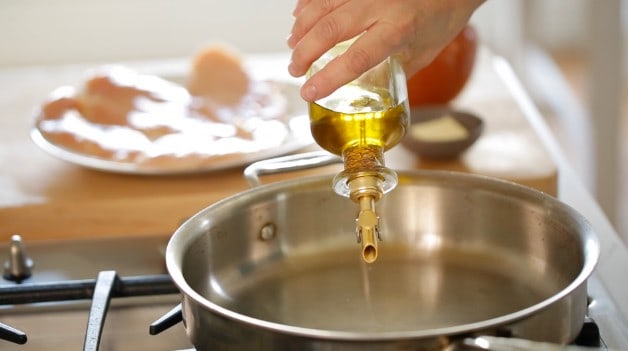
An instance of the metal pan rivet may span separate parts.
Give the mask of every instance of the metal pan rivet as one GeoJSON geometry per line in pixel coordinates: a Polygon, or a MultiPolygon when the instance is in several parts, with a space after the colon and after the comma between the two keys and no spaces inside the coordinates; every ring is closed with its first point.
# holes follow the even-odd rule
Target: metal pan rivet
{"type": "Polygon", "coordinates": [[[268,241],[274,239],[276,236],[276,226],[272,223],[266,223],[261,229],[259,233],[259,236],[260,240],[264,241],[268,241]]]}

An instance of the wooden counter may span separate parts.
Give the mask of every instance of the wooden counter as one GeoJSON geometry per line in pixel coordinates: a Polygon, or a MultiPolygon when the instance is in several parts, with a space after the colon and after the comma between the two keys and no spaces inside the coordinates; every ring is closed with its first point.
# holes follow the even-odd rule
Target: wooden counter
{"type": "MultiPolygon", "coordinates": [[[[170,235],[184,219],[214,202],[247,189],[241,168],[209,173],[180,176],[148,176],[113,174],[86,169],[55,159],[39,149],[29,138],[33,110],[53,88],[61,85],[78,83],[84,70],[95,65],[77,65],[58,67],[29,67],[0,70],[0,219],[0,240],[6,241],[13,234],[20,234],[29,240],[107,236],[170,235]]],[[[387,154],[387,166],[398,169],[447,169],[499,177],[533,187],[553,195],[557,193],[557,168],[529,124],[522,109],[511,95],[502,78],[494,68],[494,57],[484,49],[478,56],[478,64],[468,85],[454,103],[458,107],[478,114],[486,123],[484,134],[459,160],[448,162],[425,162],[400,146],[387,154]]],[[[251,56],[252,65],[263,66],[265,72],[278,75],[286,75],[287,54],[251,56]]],[[[132,63],[128,65],[146,72],[159,73],[186,72],[187,66],[186,59],[166,62],[132,63]]],[[[267,182],[317,173],[335,173],[340,167],[333,166],[314,170],[265,178],[267,182]]]]}

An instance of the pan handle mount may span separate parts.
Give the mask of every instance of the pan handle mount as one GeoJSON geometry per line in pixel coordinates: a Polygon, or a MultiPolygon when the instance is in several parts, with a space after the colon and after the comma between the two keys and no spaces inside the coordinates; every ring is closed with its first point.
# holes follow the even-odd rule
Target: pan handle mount
{"type": "Polygon", "coordinates": [[[248,183],[252,187],[256,187],[261,185],[260,176],[263,175],[274,174],[314,168],[338,163],[342,163],[342,159],[338,156],[332,154],[325,151],[310,152],[278,157],[260,161],[253,163],[244,169],[244,175],[248,183]]]}

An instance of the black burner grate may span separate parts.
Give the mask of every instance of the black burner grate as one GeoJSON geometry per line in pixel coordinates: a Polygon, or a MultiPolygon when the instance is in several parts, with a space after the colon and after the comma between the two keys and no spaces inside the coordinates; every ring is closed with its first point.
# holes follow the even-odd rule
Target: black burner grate
{"type": "MultiPolygon", "coordinates": [[[[77,300],[91,300],[91,304],[85,338],[84,351],[98,350],[98,346],[109,304],[111,298],[116,298],[173,294],[179,292],[169,276],[165,274],[159,275],[150,275],[127,277],[119,277],[115,271],[101,271],[95,279],[40,283],[23,283],[0,287],[0,301],[5,305],[11,305],[35,303],[68,301],[77,300]]],[[[0,323],[0,339],[19,344],[27,343],[27,335],[22,331],[0,323]]]]}

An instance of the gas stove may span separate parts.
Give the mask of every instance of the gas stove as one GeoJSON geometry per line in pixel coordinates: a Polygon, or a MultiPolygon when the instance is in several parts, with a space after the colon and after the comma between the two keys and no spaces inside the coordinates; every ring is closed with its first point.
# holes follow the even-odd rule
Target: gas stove
{"type": "Polygon", "coordinates": [[[180,303],[180,295],[166,273],[163,255],[168,238],[163,236],[132,238],[39,242],[29,243],[27,239],[14,237],[12,241],[0,246],[0,260],[5,261],[5,276],[0,282],[0,337],[8,340],[0,340],[0,350],[75,350],[79,349],[92,350],[102,349],[119,351],[126,350],[175,350],[192,348],[181,325],[165,330],[158,335],[150,335],[149,326],[180,303]],[[22,251],[21,261],[27,263],[21,270],[30,277],[8,277],[7,267],[17,253],[22,251]]]}
{"type": "MultiPolygon", "coordinates": [[[[28,243],[24,238],[14,235],[11,242],[0,245],[0,259],[6,259],[4,277],[0,282],[0,340],[0,350],[69,350],[73,349],[94,350],[102,349],[115,351],[132,350],[194,350],[185,334],[179,309],[180,295],[166,272],[163,257],[168,238],[163,236],[116,239],[88,239],[84,240],[28,243]]],[[[590,301],[589,312],[590,318],[584,321],[582,332],[574,344],[591,347],[595,350],[607,350],[628,349],[628,343],[620,338],[627,330],[622,317],[609,298],[604,288],[594,276],[589,283],[590,301]]]]}

